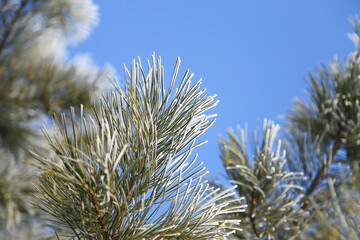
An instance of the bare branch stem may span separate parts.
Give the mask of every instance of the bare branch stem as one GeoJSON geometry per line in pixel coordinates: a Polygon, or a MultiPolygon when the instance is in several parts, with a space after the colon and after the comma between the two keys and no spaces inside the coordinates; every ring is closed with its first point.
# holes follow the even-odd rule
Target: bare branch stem
{"type": "Polygon", "coordinates": [[[119,217],[114,229],[115,229],[112,235],[113,238],[116,239],[117,239],[119,234],[121,221],[124,213],[125,211],[125,204],[129,202],[129,198],[131,197],[133,192],[133,188],[135,177],[135,176],[137,173],[136,171],[135,174],[131,176],[130,180],[129,185],[128,193],[127,193],[123,202],[122,205],[119,215],[119,217]]]}
{"type": "Polygon", "coordinates": [[[250,211],[248,216],[250,219],[251,224],[254,232],[257,238],[258,237],[259,239],[259,235],[256,227],[254,211],[255,211],[255,190],[253,189],[251,194],[250,203],[250,211]]]}
{"type": "Polygon", "coordinates": [[[85,181],[88,186],[90,189],[90,194],[89,192],[91,202],[93,206],[93,208],[98,218],[99,223],[101,228],[103,231],[104,239],[107,240],[112,240],[112,238],[109,233],[109,231],[107,228],[103,219],[103,217],[99,209],[99,207],[96,201],[95,194],[93,189],[90,185],[88,178],[86,178],[85,181]]]}

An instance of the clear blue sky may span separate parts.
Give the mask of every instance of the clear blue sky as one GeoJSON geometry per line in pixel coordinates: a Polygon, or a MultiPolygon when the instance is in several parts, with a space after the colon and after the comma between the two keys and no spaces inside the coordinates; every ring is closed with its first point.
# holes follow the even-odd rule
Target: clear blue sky
{"type": "Polygon", "coordinates": [[[138,56],[144,61],[150,58],[152,52],[161,57],[165,68],[165,74],[169,78],[178,55],[182,60],[181,73],[189,68],[195,74],[195,78],[204,78],[203,84],[208,90],[208,94],[217,94],[220,102],[212,112],[218,114],[216,124],[201,138],[210,142],[195,151],[200,154],[198,160],[205,162],[205,166],[215,175],[222,170],[217,143],[219,134],[223,135],[229,127],[243,126],[247,122],[250,130],[255,128],[258,120],[262,123],[264,117],[281,124],[279,116],[287,112],[295,96],[304,97],[305,83],[308,72],[316,69],[322,62],[327,63],[336,55],[343,60],[353,48],[353,44],[346,35],[353,30],[348,21],[349,17],[360,13],[360,0],[304,0],[300,1],[272,0],[216,0],[184,0],[180,1],[162,0],[136,0],[120,1],[110,0],[104,1],[96,0],[100,11],[100,23],[87,40],[72,48],[70,53],[90,53],[99,66],[110,62],[116,69],[121,84],[123,78],[123,63],[129,66],[132,60],[138,56]]]}

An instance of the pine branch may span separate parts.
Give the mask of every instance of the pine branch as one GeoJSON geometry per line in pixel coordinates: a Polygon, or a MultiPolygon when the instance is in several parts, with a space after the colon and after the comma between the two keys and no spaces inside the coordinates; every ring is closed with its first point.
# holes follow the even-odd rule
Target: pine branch
{"type": "Polygon", "coordinates": [[[341,127],[340,127],[336,135],[337,138],[333,145],[331,149],[331,153],[327,158],[325,163],[319,168],[315,177],[311,182],[311,183],[304,195],[304,197],[302,200],[303,203],[301,207],[304,211],[306,209],[309,204],[309,198],[320,183],[322,179],[326,176],[326,174],[330,167],[333,159],[340,148],[342,144],[341,137],[343,131],[341,127]]]}
{"type": "Polygon", "coordinates": [[[239,138],[232,130],[228,131],[228,139],[221,138],[220,144],[221,150],[221,158],[231,183],[237,185],[239,195],[245,196],[247,200],[247,210],[246,214],[236,214],[228,217],[228,219],[241,219],[243,231],[235,233],[241,239],[258,239],[262,238],[271,239],[277,239],[281,236],[291,237],[296,235],[298,231],[291,231],[289,227],[294,219],[302,219],[304,212],[297,210],[303,188],[295,183],[297,181],[304,180],[303,174],[299,172],[289,172],[284,167],[286,160],[285,152],[281,150],[281,142],[279,141],[275,151],[276,137],[279,127],[270,121],[264,120],[263,130],[260,137],[258,132],[254,131],[254,140],[255,152],[251,160],[247,148],[246,134],[247,130],[239,129],[239,138]]]}
{"type": "Polygon", "coordinates": [[[178,59],[170,84],[169,90],[165,90],[161,62],[153,56],[153,65],[149,67],[149,73],[145,75],[140,63],[133,62],[130,71],[126,70],[127,77],[125,86],[114,85],[115,89],[102,99],[99,109],[95,109],[89,122],[80,114],[81,123],[77,123],[74,110],[71,110],[71,131],[63,113],[61,117],[61,123],[55,121],[57,129],[52,137],[44,130],[49,145],[59,158],[55,159],[33,153],[36,160],[33,164],[42,170],[39,181],[36,186],[40,193],[39,206],[55,217],[54,221],[63,225],[71,223],[74,234],[79,233],[84,239],[92,239],[96,236],[107,240],[154,239],[161,237],[166,240],[175,238],[199,240],[206,239],[223,239],[238,229],[239,220],[220,220],[218,216],[244,211],[245,206],[239,203],[241,198],[228,199],[234,194],[233,188],[222,191],[210,188],[202,178],[207,174],[205,168],[200,168],[201,164],[195,164],[196,157],[190,160],[190,154],[199,144],[195,144],[195,139],[213,124],[207,120],[211,117],[202,113],[214,106],[213,97],[205,95],[204,90],[200,90],[200,80],[192,86],[190,80],[193,75],[186,73],[174,94],[171,93],[180,63],[178,59]],[[86,200],[89,195],[89,180],[96,188],[91,188],[90,202],[86,200]],[[91,173],[91,178],[84,183],[84,177],[91,173]]]}
{"type": "Polygon", "coordinates": [[[107,240],[112,240],[107,227],[105,223],[102,215],[99,209],[99,206],[97,202],[96,203],[96,199],[94,191],[94,187],[90,185],[88,178],[86,178],[85,181],[86,185],[88,186],[90,190],[89,194],[91,203],[92,203],[93,208],[97,216],[100,226],[103,231],[104,239],[107,240]]]}

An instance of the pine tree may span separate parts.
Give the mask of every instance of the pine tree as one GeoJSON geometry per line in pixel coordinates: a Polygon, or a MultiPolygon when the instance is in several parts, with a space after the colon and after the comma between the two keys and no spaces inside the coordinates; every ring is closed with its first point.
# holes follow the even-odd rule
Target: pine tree
{"type": "MultiPolygon", "coordinates": [[[[327,67],[323,66],[315,73],[309,75],[309,97],[306,101],[298,99],[294,102],[292,110],[286,115],[285,136],[277,139],[282,139],[286,153],[281,151],[280,141],[275,149],[276,133],[279,128],[269,121],[265,121],[261,141],[256,132],[254,136],[254,153],[250,154],[247,150],[246,135],[243,129],[237,135],[230,129],[227,138],[221,138],[220,143],[221,159],[226,170],[230,183],[237,185],[237,196],[244,196],[247,207],[244,212],[231,215],[230,219],[240,219],[242,230],[231,236],[235,239],[358,239],[360,235],[360,183],[359,179],[360,141],[360,48],[358,19],[353,19],[355,33],[350,36],[355,44],[355,49],[342,65],[336,59],[327,67]]],[[[214,180],[213,185],[218,186],[224,186],[214,180]]]]}
{"type": "Polygon", "coordinates": [[[30,239],[33,231],[41,227],[35,224],[34,218],[39,213],[29,204],[30,194],[35,192],[31,184],[37,173],[22,161],[30,156],[26,153],[33,144],[45,151],[44,142],[39,129],[41,122],[47,122],[52,113],[66,111],[70,105],[78,106],[81,102],[87,110],[104,88],[103,80],[106,75],[111,75],[111,67],[100,69],[92,64],[90,58],[85,55],[79,55],[71,59],[67,57],[66,49],[69,44],[74,44],[87,37],[91,29],[97,22],[97,7],[89,0],[72,1],[68,0],[0,0],[0,7],[0,160],[0,235],[12,239],[30,239]]]}
{"type": "Polygon", "coordinates": [[[213,96],[207,96],[200,87],[201,79],[191,85],[192,74],[187,70],[175,92],[173,90],[180,63],[178,58],[167,92],[165,88],[164,72],[160,57],[156,62],[154,55],[146,73],[140,62],[133,61],[130,70],[125,67],[126,79],[125,85],[115,84],[114,90],[104,96],[101,101],[100,110],[95,109],[89,118],[85,118],[80,110],[80,122],[77,122],[74,108],[68,121],[65,113],[54,119],[57,129],[53,135],[44,130],[45,136],[55,156],[33,153],[35,160],[32,164],[42,171],[35,185],[40,194],[37,205],[52,216],[55,227],[60,225],[70,230],[69,237],[79,239],[129,240],[136,239],[225,239],[236,227],[238,220],[227,220],[226,215],[243,211],[243,204],[230,204],[241,199],[223,200],[233,196],[232,188],[223,191],[209,187],[204,178],[207,172],[191,155],[192,151],[202,143],[195,143],[196,139],[215,121],[208,121],[214,116],[203,113],[217,104],[213,96]]]}

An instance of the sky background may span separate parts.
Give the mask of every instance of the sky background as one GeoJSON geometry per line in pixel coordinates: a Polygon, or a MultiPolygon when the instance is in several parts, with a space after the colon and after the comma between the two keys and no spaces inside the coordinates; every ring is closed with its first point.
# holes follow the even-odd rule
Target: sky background
{"type": "Polygon", "coordinates": [[[353,44],[346,35],[354,31],[348,18],[360,13],[360,0],[304,0],[300,1],[270,0],[225,0],[221,1],[207,0],[188,0],[176,1],[166,0],[143,1],[136,0],[120,1],[110,0],[104,1],[96,0],[100,14],[100,23],[87,40],[70,49],[70,54],[90,53],[96,64],[101,66],[109,62],[115,67],[120,85],[124,80],[123,67],[124,63],[129,67],[132,60],[139,55],[143,62],[151,58],[152,51],[161,56],[165,71],[165,76],[169,82],[177,56],[182,59],[180,76],[188,69],[195,73],[194,80],[203,78],[203,85],[210,95],[216,94],[220,104],[209,113],[218,113],[217,122],[200,139],[210,141],[196,150],[199,155],[198,160],[203,161],[212,174],[219,176],[223,171],[219,156],[218,144],[219,134],[225,135],[227,128],[248,125],[248,129],[252,130],[266,118],[282,125],[284,121],[279,117],[288,111],[295,97],[305,98],[306,79],[309,71],[313,72],[322,63],[328,63],[336,56],[342,61],[353,49],[353,44]]]}

